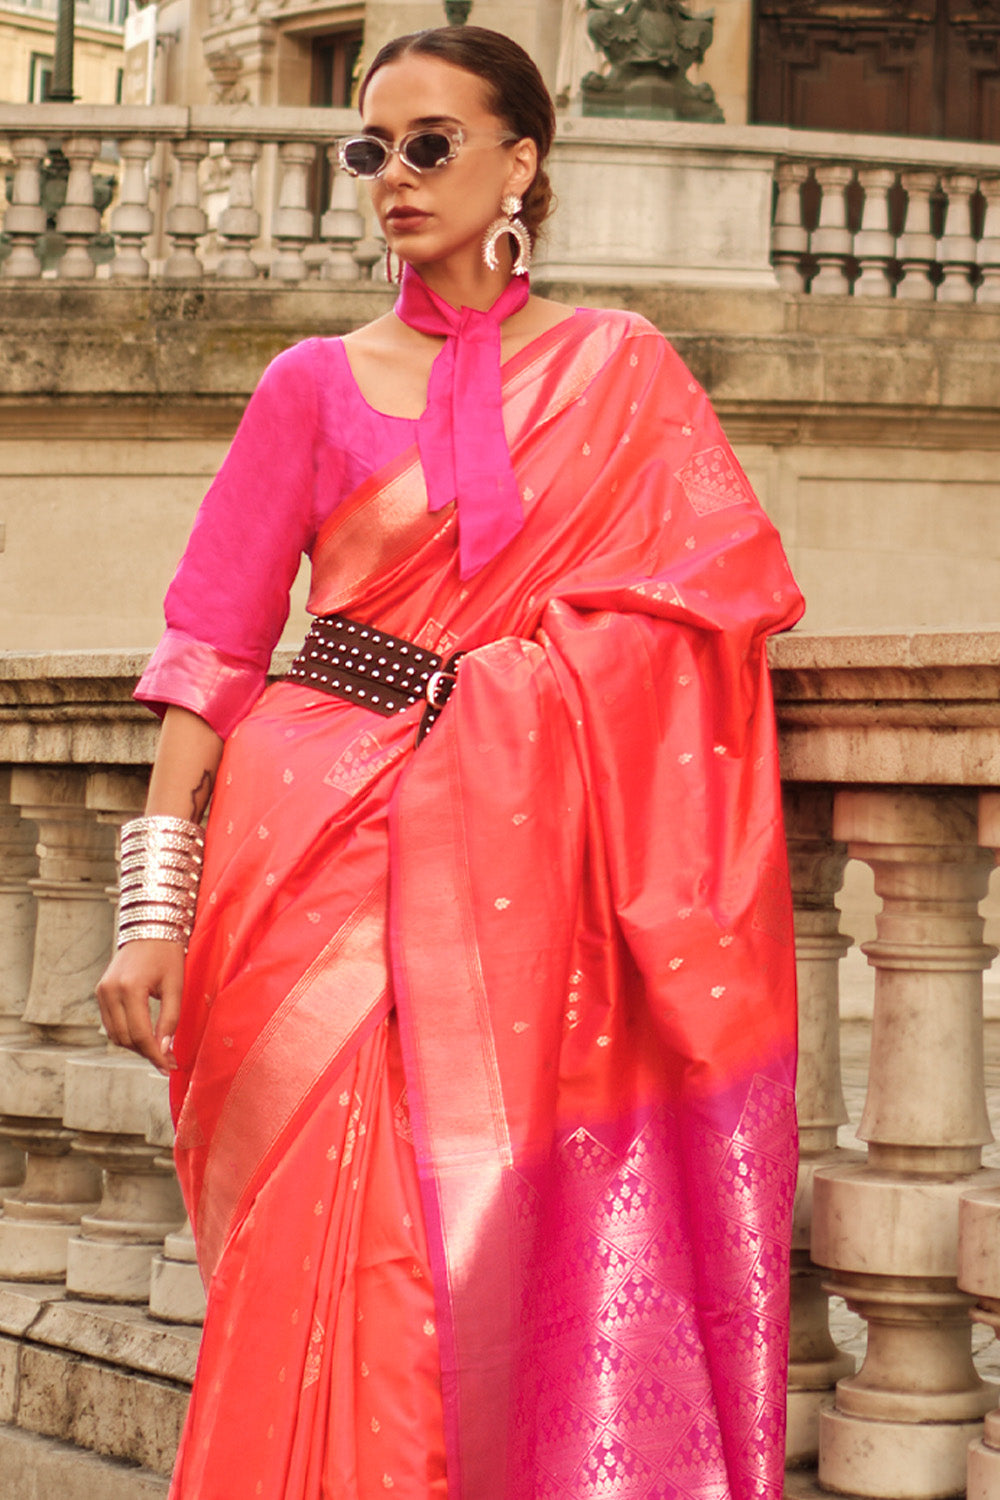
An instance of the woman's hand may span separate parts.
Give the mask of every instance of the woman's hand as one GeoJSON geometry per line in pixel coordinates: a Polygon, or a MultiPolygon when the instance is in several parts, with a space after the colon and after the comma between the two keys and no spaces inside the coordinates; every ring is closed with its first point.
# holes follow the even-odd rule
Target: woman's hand
{"type": "Polygon", "coordinates": [[[184,965],[184,948],[180,942],[158,939],[137,939],[119,948],[97,986],[96,992],[105,1029],[112,1042],[135,1051],[147,1058],[164,1074],[177,1067],[170,1048],[180,1015],[184,965]],[[154,1028],[150,999],[159,999],[159,1013],[154,1028]]]}
{"type": "MultiPolygon", "coordinates": [[[[150,1060],[164,1073],[177,1067],[170,1048],[180,1014],[185,955],[183,942],[161,939],[135,939],[118,949],[95,990],[105,1028],[112,1042],[135,1051],[150,1060]],[[159,1000],[158,1018],[153,1026],[151,1000],[159,1000]]],[[[210,796],[224,744],[219,735],[195,713],[173,705],[167,709],[159,739],[145,812],[150,816],[161,815],[200,822],[210,796]]]]}

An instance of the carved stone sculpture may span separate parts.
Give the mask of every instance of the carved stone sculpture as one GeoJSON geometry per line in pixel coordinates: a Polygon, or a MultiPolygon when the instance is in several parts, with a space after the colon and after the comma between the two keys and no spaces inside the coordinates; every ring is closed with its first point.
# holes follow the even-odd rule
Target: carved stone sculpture
{"type": "Polygon", "coordinates": [[[685,75],[691,66],[702,61],[713,37],[713,13],[694,14],[679,0],[587,0],[589,36],[612,65],[606,74],[588,73],[581,82],[584,114],[722,122],[723,115],[709,84],[692,84],[685,75]]]}
{"type": "Polygon", "coordinates": [[[242,104],[251,102],[250,91],[243,76],[244,68],[243,60],[233,47],[228,44],[206,56],[206,61],[212,76],[210,87],[213,104],[242,104]]]}

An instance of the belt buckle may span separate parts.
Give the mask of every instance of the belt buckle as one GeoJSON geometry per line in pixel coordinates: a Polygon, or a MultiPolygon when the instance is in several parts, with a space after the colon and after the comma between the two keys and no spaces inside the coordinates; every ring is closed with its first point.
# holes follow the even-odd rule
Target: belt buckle
{"type": "Polygon", "coordinates": [[[459,652],[443,663],[442,667],[431,673],[425,685],[424,694],[427,703],[417,731],[416,742],[419,745],[445,706],[457,681],[457,669],[464,652],[459,652]]]}
{"type": "Polygon", "coordinates": [[[456,672],[445,668],[434,671],[426,682],[424,695],[430,707],[439,712],[445,705],[457,679],[456,672]]]}

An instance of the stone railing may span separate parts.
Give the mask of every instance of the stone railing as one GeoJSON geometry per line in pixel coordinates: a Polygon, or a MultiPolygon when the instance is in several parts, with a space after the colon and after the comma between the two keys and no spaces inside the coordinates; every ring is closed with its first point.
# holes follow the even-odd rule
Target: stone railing
{"type": "Polygon", "coordinates": [[[385,247],[366,235],[355,181],[336,171],[326,204],[319,203],[321,156],[333,157],[332,138],[357,128],[357,116],[347,110],[193,107],[0,106],[0,137],[7,137],[13,183],[3,229],[10,249],[0,267],[3,276],[32,280],[41,276],[49,258],[56,277],[80,281],[97,276],[102,233],[111,236],[110,278],[127,281],[145,280],[154,271],[168,281],[193,281],[208,275],[246,282],[266,271],[272,280],[293,284],[308,277],[369,278],[385,247]],[[99,182],[112,177],[106,215],[100,208],[99,182]],[[273,204],[265,217],[259,205],[273,204]]]}
{"type": "MultiPolygon", "coordinates": [[[[814,1493],[813,1465],[821,1488],[854,1495],[924,1500],[965,1490],[979,1498],[1000,1493],[1000,1415],[996,1389],[981,1381],[972,1359],[970,1314],[997,1327],[1000,1317],[1000,1173],[981,1168],[981,1147],[990,1140],[983,1067],[982,972],[991,959],[978,909],[1000,841],[1000,633],[923,634],[878,637],[790,635],[772,644],[800,977],[800,1180],[795,1231],[789,1413],[790,1494],[814,1493]],[[882,905],[876,939],[864,948],[876,975],[870,1075],[861,1131],[866,1155],[837,1148],[844,1110],[838,1046],[838,964],[847,947],[834,902],[848,857],[869,864],[882,905]],[[867,1355],[859,1371],[830,1337],[826,1296],[833,1289],[868,1323],[867,1355]]],[[[156,732],[152,719],[128,698],[138,658],[87,654],[0,657],[0,1371],[0,1476],[12,1447],[34,1444],[22,1459],[55,1484],[55,1460],[30,1434],[46,1433],[143,1466],[125,1471],[109,1466],[101,1494],[111,1500],[162,1494],[194,1361],[202,1303],[190,1238],[171,1172],[163,1080],[142,1062],[103,1043],[92,991],[110,942],[116,827],[138,807],[156,732]]]]}
{"type": "Polygon", "coordinates": [[[942,635],[931,633],[885,637],[785,637],[773,649],[800,975],[800,1186],[793,1272],[793,1322],[789,1395],[791,1459],[807,1464],[818,1451],[818,1485],[846,1494],[920,1499],[963,1493],[970,1442],[969,1492],[978,1497],[1000,1493],[1000,1413],[994,1411],[999,1390],[981,1381],[971,1358],[970,1314],[994,1318],[1000,1303],[1000,1173],[981,1168],[981,1150],[992,1138],[986,1107],[983,1056],[982,974],[996,953],[984,943],[980,908],[1000,838],[995,815],[1000,758],[1000,633],[942,635]],[[846,1120],[839,1074],[838,963],[845,949],[834,901],[848,857],[869,865],[881,903],[876,940],[864,946],[875,980],[870,1072],[859,1136],[868,1146],[864,1157],[837,1148],[838,1126],[846,1120]],[[827,1291],[837,1292],[867,1322],[867,1355],[856,1373],[829,1337],[825,1304],[827,1291]]]}
{"type": "Polygon", "coordinates": [[[803,132],[777,167],[771,258],[780,284],[789,291],[947,302],[1000,303],[1000,147],[962,143],[853,138],[803,132]]]}
{"type": "MultiPolygon", "coordinates": [[[[986,303],[1000,301],[1000,147],[803,132],[777,128],[566,118],[562,119],[550,166],[560,208],[539,247],[541,276],[564,283],[733,285],[825,294],[986,303]]],[[[180,283],[212,278],[248,282],[265,275],[287,286],[314,279],[367,279],[382,274],[383,245],[372,229],[366,189],[334,169],[333,138],[358,128],[353,111],[302,108],[0,105],[0,127],[11,185],[0,255],[0,275],[30,281],[46,274],[73,282],[100,276],[131,283],[153,276],[180,283]]]]}

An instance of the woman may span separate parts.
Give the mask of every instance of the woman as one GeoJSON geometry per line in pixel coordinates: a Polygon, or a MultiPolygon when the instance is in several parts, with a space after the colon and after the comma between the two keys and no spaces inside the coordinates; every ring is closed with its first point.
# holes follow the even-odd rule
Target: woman
{"type": "Polygon", "coordinates": [[[369,178],[381,230],[406,269],[396,311],[342,340],[307,340],[269,366],[202,510],[167,603],[168,629],[138,692],[167,711],[144,824],[128,837],[123,918],[123,944],[99,992],[108,1035],[172,1071],[178,1163],[209,1294],[201,1361],[171,1494],[175,1500],[365,1500],[389,1490],[413,1500],[534,1500],[538,1497],[778,1496],[781,1487],[788,1229],[794,1179],[792,947],[764,637],[796,619],[801,603],[783,556],[698,386],[649,323],[631,314],[573,310],[527,295],[523,252],[547,212],[552,106],[531,60],[507,38],[469,26],[402,37],[376,56],[360,93],[365,134],[341,149],[346,168],[369,178]],[[311,610],[321,618],[289,678],[260,692],[302,548],[312,556],[311,610]],[[201,892],[183,979],[184,900],[162,884],[174,828],[187,849],[214,785],[201,892]]]}

